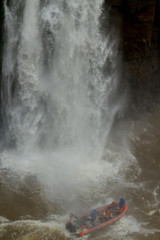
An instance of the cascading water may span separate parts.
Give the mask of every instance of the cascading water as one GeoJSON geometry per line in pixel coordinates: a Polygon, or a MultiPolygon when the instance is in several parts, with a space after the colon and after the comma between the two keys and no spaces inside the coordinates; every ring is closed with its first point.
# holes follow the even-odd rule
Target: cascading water
{"type": "MultiPolygon", "coordinates": [[[[3,107],[3,119],[5,131],[5,138],[6,146],[12,147],[9,157],[5,150],[2,160],[3,166],[38,174],[39,179],[52,192],[51,199],[57,197],[61,199],[66,199],[66,192],[71,195],[77,196],[79,192],[88,191],[87,185],[94,185],[95,175],[103,175],[103,166],[99,162],[102,158],[109,133],[120,104],[112,105],[110,99],[114,94],[118,80],[116,40],[109,44],[109,36],[101,36],[99,20],[103,1],[77,1],[73,0],[65,1],[44,1],[36,0],[16,1],[12,0],[9,5],[5,2],[6,21],[5,19],[6,41],[3,69],[3,93],[2,97],[3,107]],[[110,62],[110,72],[106,72],[104,66],[110,62]],[[84,165],[89,174],[83,172],[84,165]]],[[[106,175],[112,175],[115,171],[111,163],[106,162],[106,175]]]]}
{"type": "MultiPolygon", "coordinates": [[[[99,23],[100,7],[102,3],[93,2],[89,3],[84,1],[80,3],[70,1],[68,2],[62,1],[58,3],[54,1],[50,1],[40,5],[39,1],[26,1],[24,9],[22,25],[18,26],[20,19],[11,24],[7,22],[7,34],[11,30],[13,36],[7,38],[6,55],[4,63],[4,72],[9,78],[7,91],[8,97],[8,106],[6,109],[7,121],[9,121],[10,131],[14,136],[18,149],[25,145],[23,144],[36,147],[43,137],[48,138],[51,146],[63,147],[67,144],[87,145],[98,144],[103,148],[106,137],[114,118],[116,110],[111,109],[108,103],[108,99],[114,87],[117,76],[113,78],[116,62],[116,58],[113,54],[113,48],[115,45],[107,47],[107,40],[103,38],[99,32],[99,23]],[[111,68],[112,75],[103,74],[104,63],[109,59],[113,62],[111,68]],[[34,140],[34,146],[31,141],[28,145],[28,138],[34,140]],[[8,71],[8,64],[14,66],[8,71]],[[9,56],[13,63],[8,61],[9,56]]],[[[10,18],[14,18],[15,10],[14,8],[10,10],[6,7],[10,18]]]]}
{"type": "Polygon", "coordinates": [[[118,41],[116,37],[111,39],[110,32],[102,35],[101,26],[102,14],[101,9],[103,1],[91,0],[48,0],[44,1],[36,0],[14,0],[5,2],[5,28],[6,34],[3,67],[2,98],[2,113],[4,133],[3,148],[1,155],[1,168],[10,170],[16,173],[20,182],[25,180],[25,176],[32,175],[36,176],[42,186],[46,196],[53,202],[60,203],[61,209],[65,208],[68,211],[99,202],[105,202],[108,197],[119,197],[119,189],[129,165],[135,160],[127,149],[115,148],[111,149],[107,148],[110,132],[116,115],[123,107],[122,101],[113,101],[118,84],[118,55],[117,51],[118,41]],[[107,184],[113,182],[112,188],[107,184]]]}
{"type": "Polygon", "coordinates": [[[113,79],[109,76],[104,76],[102,69],[106,60],[112,53],[112,49],[106,48],[106,42],[100,35],[98,31],[98,19],[100,12],[100,7],[102,3],[82,1],[81,3],[73,1],[50,1],[40,4],[40,1],[26,1],[23,12],[17,6],[17,12],[21,11],[22,17],[22,24],[19,23],[20,19],[15,20],[14,17],[17,13],[14,6],[18,4],[13,2],[13,6],[9,9],[6,4],[6,11],[11,20],[6,19],[6,28],[8,35],[6,47],[4,66],[4,75],[6,92],[4,94],[7,98],[7,106],[4,111],[9,128],[8,131],[9,141],[11,141],[11,135],[18,150],[33,149],[37,148],[41,142],[44,148],[49,145],[52,149],[59,148],[63,148],[68,145],[81,147],[98,145],[104,147],[104,143],[108,132],[113,121],[114,115],[108,105],[108,99],[113,79]],[[6,77],[8,81],[6,86],[6,77]],[[104,132],[104,124],[105,126],[105,135],[104,132]]]}

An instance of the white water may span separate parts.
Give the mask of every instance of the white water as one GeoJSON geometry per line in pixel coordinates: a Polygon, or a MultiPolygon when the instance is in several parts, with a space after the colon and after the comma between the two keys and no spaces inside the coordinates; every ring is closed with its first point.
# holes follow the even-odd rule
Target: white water
{"type": "MultiPolygon", "coordinates": [[[[70,206],[78,199],[98,197],[107,184],[108,180],[120,181],[128,167],[134,160],[129,151],[122,148],[106,150],[108,138],[115,116],[123,107],[121,102],[113,104],[111,100],[114,96],[118,83],[118,70],[117,39],[109,43],[110,35],[104,37],[101,35],[99,18],[101,14],[101,8],[103,1],[73,0],[64,1],[60,0],[49,0],[42,3],[38,0],[26,0],[23,7],[22,1],[13,0],[13,6],[9,8],[5,4],[6,12],[6,29],[7,35],[3,69],[4,81],[3,85],[4,93],[3,99],[4,103],[4,121],[9,128],[5,128],[6,136],[6,145],[12,145],[11,150],[4,150],[1,156],[2,166],[24,174],[36,174],[49,198],[53,201],[59,201],[70,206]],[[103,72],[104,66],[107,61],[111,63],[109,74],[103,72]],[[21,5],[22,16],[15,18],[19,10],[21,5]]],[[[104,195],[101,199],[106,199],[109,195],[104,195]]]]}

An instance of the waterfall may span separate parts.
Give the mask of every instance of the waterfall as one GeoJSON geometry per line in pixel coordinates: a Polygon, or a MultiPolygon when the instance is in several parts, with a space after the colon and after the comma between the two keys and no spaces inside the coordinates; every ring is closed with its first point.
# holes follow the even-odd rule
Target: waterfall
{"type": "MultiPolygon", "coordinates": [[[[103,0],[44,0],[12,0],[9,5],[5,0],[5,46],[3,66],[2,99],[2,108],[5,137],[5,148],[13,150],[11,154],[12,162],[12,167],[18,166],[25,171],[37,171],[42,182],[53,189],[57,194],[61,191],[61,197],[65,187],[68,194],[85,185],[84,172],[83,167],[102,173],[102,166],[93,165],[102,159],[105,146],[116,114],[119,109],[120,105],[111,103],[118,83],[116,39],[110,37],[110,33],[102,35],[100,23],[101,11],[103,0]],[[109,64],[109,71],[105,65],[109,64]]],[[[113,174],[113,169],[108,162],[108,174],[113,174]]],[[[9,156],[2,162],[5,165],[9,156]]]]}

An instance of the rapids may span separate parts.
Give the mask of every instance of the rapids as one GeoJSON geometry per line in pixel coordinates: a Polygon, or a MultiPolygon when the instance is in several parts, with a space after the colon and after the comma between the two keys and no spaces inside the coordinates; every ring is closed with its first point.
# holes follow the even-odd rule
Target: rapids
{"type": "Polygon", "coordinates": [[[158,149],[160,136],[157,130],[160,118],[160,113],[159,109],[152,113],[142,116],[137,120],[128,120],[123,117],[127,101],[127,94],[118,94],[118,88],[121,77],[121,60],[118,50],[120,34],[110,22],[109,7],[103,6],[103,0],[4,0],[5,14],[5,43],[3,59],[3,77],[1,87],[1,111],[2,119],[0,165],[0,239],[5,240],[76,239],[65,228],[65,223],[70,212],[74,212],[78,215],[90,209],[118,199],[123,196],[126,200],[129,208],[127,214],[117,223],[107,228],[87,236],[88,239],[95,239],[102,240],[108,238],[113,240],[122,239],[153,239],[157,240],[160,233],[159,226],[160,189],[159,162],[159,153],[158,149]]]}

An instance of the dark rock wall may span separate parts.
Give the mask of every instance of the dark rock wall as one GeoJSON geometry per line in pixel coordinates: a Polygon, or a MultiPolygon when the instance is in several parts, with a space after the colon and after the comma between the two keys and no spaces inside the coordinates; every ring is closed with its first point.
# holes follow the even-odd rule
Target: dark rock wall
{"type": "Polygon", "coordinates": [[[0,3],[0,76],[1,74],[1,68],[2,70],[1,65],[2,67],[1,63],[2,65],[2,58],[3,44],[3,27],[4,17],[4,13],[3,0],[1,0],[0,3]]]}
{"type": "Polygon", "coordinates": [[[1,86],[2,70],[2,63],[3,47],[3,37],[4,21],[4,11],[3,0],[0,0],[0,136],[1,134],[1,86]]]}
{"type": "MultiPolygon", "coordinates": [[[[121,40],[119,48],[123,55],[122,59],[122,68],[123,76],[121,84],[122,89],[128,86],[130,93],[130,101],[135,107],[140,106],[146,108],[150,104],[154,102],[158,101],[159,96],[160,92],[160,0],[106,0],[106,3],[111,6],[110,15],[113,12],[117,11],[117,13],[120,17],[121,25],[121,40]]],[[[117,18],[115,22],[116,25],[117,18]]]]}

